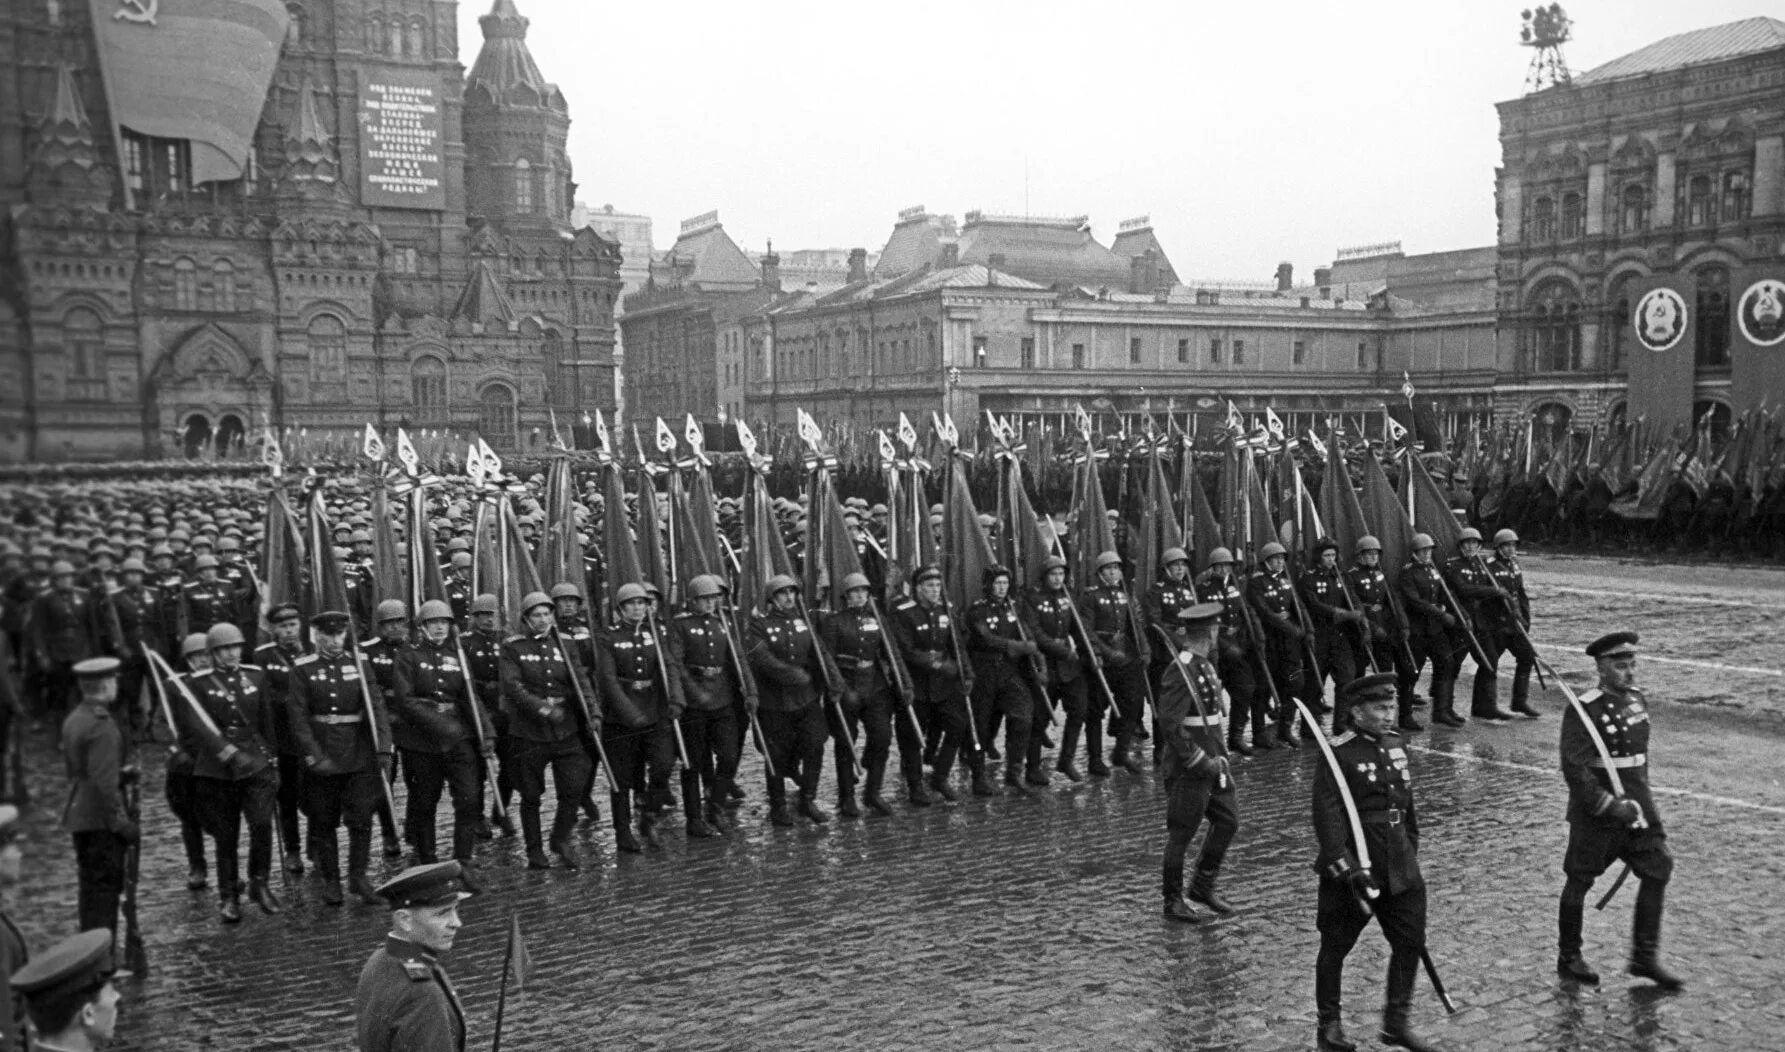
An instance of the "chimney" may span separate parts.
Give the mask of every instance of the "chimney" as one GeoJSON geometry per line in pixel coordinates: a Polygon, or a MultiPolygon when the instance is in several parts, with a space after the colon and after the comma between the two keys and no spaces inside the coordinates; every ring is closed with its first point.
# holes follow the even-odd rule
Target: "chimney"
{"type": "Polygon", "coordinates": [[[779,257],[772,248],[772,242],[769,241],[767,250],[761,261],[761,282],[763,287],[775,292],[780,292],[782,288],[779,267],[779,257]]]}
{"type": "Polygon", "coordinates": [[[938,266],[943,269],[952,268],[959,266],[959,246],[957,242],[948,242],[942,246],[942,253],[938,266]]]}
{"type": "Polygon", "coordinates": [[[1002,253],[992,253],[988,255],[986,266],[990,269],[997,270],[1001,269],[1005,266],[1006,256],[1002,253]]]}
{"type": "Polygon", "coordinates": [[[1289,262],[1281,262],[1276,269],[1276,288],[1278,292],[1288,292],[1293,286],[1293,265],[1289,262]]]}
{"type": "Polygon", "coordinates": [[[1319,290],[1319,295],[1321,299],[1329,298],[1332,281],[1332,269],[1323,267],[1314,269],[1314,282],[1319,290]]]}
{"type": "Polygon", "coordinates": [[[1128,292],[1136,294],[1149,294],[1154,292],[1159,284],[1159,271],[1158,256],[1155,250],[1148,248],[1145,252],[1130,258],[1130,280],[1128,292]]]}
{"type": "Polygon", "coordinates": [[[854,248],[849,252],[847,281],[852,284],[866,280],[867,276],[867,253],[865,248],[854,248]]]}

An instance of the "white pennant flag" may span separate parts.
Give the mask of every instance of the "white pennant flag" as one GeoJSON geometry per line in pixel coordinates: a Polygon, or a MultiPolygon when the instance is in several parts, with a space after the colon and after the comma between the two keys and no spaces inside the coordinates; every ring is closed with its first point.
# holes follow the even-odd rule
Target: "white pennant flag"
{"type": "Polygon", "coordinates": [[[1386,433],[1390,441],[1399,442],[1407,436],[1407,429],[1396,421],[1393,417],[1385,412],[1386,433]]]}
{"type": "Polygon", "coordinates": [[[735,421],[740,443],[748,457],[752,458],[756,457],[758,448],[756,439],[752,431],[744,420],[740,417],[735,421]]]}
{"type": "Polygon", "coordinates": [[[672,454],[676,447],[676,440],[672,431],[661,417],[656,417],[656,442],[659,452],[667,454],[672,454]]]}
{"type": "Polygon", "coordinates": [[[368,422],[365,426],[362,448],[363,455],[368,459],[378,463],[386,459],[388,452],[385,444],[372,424],[368,422]]]}
{"type": "Polygon", "coordinates": [[[1286,433],[1283,422],[1273,410],[1267,406],[1265,410],[1268,430],[1272,437],[1278,441],[1284,440],[1286,433]]]}
{"type": "Polygon", "coordinates": [[[1076,422],[1082,437],[1089,441],[1092,430],[1092,421],[1090,416],[1082,405],[1077,405],[1075,409],[1076,422]]]}
{"type": "Polygon", "coordinates": [[[503,472],[503,462],[485,440],[479,437],[477,441],[486,478],[491,481],[499,481],[503,472]]]}
{"type": "Polygon", "coordinates": [[[419,476],[420,459],[417,451],[405,429],[399,428],[397,434],[397,455],[409,476],[414,477],[419,476]]]}
{"type": "Polygon", "coordinates": [[[1227,426],[1237,432],[1244,432],[1244,421],[1234,402],[1230,400],[1228,404],[1227,419],[1227,426]]]}
{"type": "Polygon", "coordinates": [[[264,444],[261,460],[270,470],[272,477],[276,479],[281,477],[283,472],[284,458],[275,433],[270,426],[264,429],[264,444]]]}
{"type": "Polygon", "coordinates": [[[815,420],[808,412],[802,408],[796,410],[800,437],[805,441],[814,453],[819,452],[822,444],[823,434],[815,420]]]}
{"type": "Polygon", "coordinates": [[[686,414],[686,419],[684,435],[686,440],[697,455],[704,453],[704,431],[691,414],[686,414]]]}
{"type": "Polygon", "coordinates": [[[878,438],[880,455],[883,461],[889,463],[896,459],[896,449],[884,430],[876,429],[876,433],[878,438]]]}
{"type": "Polygon", "coordinates": [[[465,473],[475,487],[481,487],[485,481],[487,472],[477,441],[471,441],[468,445],[465,457],[465,473]]]}
{"type": "Polygon", "coordinates": [[[901,410],[898,432],[899,438],[905,444],[908,453],[914,452],[919,438],[918,433],[906,414],[901,410]]]}
{"type": "Polygon", "coordinates": [[[612,449],[609,433],[601,409],[596,409],[594,416],[594,424],[596,435],[602,451],[611,455],[612,449]]]}

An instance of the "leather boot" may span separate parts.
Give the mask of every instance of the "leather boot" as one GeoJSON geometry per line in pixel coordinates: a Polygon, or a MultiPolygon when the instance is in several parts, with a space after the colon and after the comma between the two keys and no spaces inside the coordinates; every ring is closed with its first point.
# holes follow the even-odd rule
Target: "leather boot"
{"type": "Polygon", "coordinates": [[[1086,719],[1085,732],[1087,763],[1087,770],[1090,776],[1096,778],[1108,777],[1111,771],[1103,756],[1103,728],[1101,719],[1086,719]]]}
{"type": "Polygon", "coordinates": [[[934,772],[929,776],[928,787],[935,795],[947,802],[954,802],[959,799],[958,795],[948,783],[946,772],[934,772]]]}
{"type": "Polygon", "coordinates": [[[1410,1052],[1437,1052],[1437,1046],[1426,1041],[1411,1029],[1408,1019],[1408,1006],[1403,1006],[1385,1008],[1379,1039],[1386,1046],[1406,1049],[1410,1052]]]}
{"type": "Polygon", "coordinates": [[[908,781],[907,790],[907,800],[913,807],[930,807],[933,801],[923,781],[921,778],[908,781]]]}
{"type": "Polygon", "coordinates": [[[310,842],[319,877],[322,881],[321,898],[324,903],[332,907],[340,907],[344,901],[340,879],[339,851],[334,832],[330,831],[326,839],[312,835],[310,842]]]}
{"type": "Polygon", "coordinates": [[[1187,899],[1205,906],[1217,914],[1226,915],[1234,913],[1234,907],[1218,894],[1216,887],[1216,870],[1199,868],[1196,871],[1187,894],[1187,899]]]}
{"type": "Polygon", "coordinates": [[[431,865],[438,862],[437,851],[437,832],[434,821],[430,820],[424,825],[418,823],[413,831],[411,841],[415,849],[417,865],[431,865]]]}
{"type": "Polygon", "coordinates": [[[1183,871],[1181,867],[1168,866],[1163,869],[1163,890],[1164,896],[1163,915],[1166,919],[1184,923],[1199,923],[1202,918],[1184,899],[1182,892],[1183,871]]]}
{"type": "Polygon", "coordinates": [[[196,891],[208,887],[208,876],[206,868],[202,865],[190,867],[186,884],[188,890],[196,891]]]}
{"type": "Polygon", "coordinates": [[[1356,1052],[1357,1046],[1346,1037],[1342,1023],[1336,1019],[1331,1021],[1319,1023],[1317,1031],[1317,1052],[1356,1052]]]}
{"type": "Polygon", "coordinates": [[[239,896],[232,886],[230,889],[220,893],[220,906],[219,913],[221,921],[226,924],[235,924],[240,922],[242,918],[239,896]]]}
{"type": "Polygon", "coordinates": [[[732,826],[730,818],[719,799],[709,799],[705,801],[704,821],[714,832],[715,836],[725,837],[732,826]]]}
{"type": "Polygon", "coordinates": [[[236,858],[220,850],[216,860],[220,909],[220,916],[224,923],[236,923],[241,920],[240,903],[240,885],[238,877],[238,864],[236,858]]]}
{"type": "MultiPolygon", "coordinates": [[[[815,797],[811,794],[802,792],[799,798],[798,813],[813,823],[820,825],[827,823],[830,816],[816,804],[815,797]]],[[[859,808],[856,813],[859,817],[859,808]]]]}
{"type": "Polygon", "coordinates": [[[593,787],[584,794],[579,807],[584,820],[591,822],[598,822],[602,816],[598,805],[593,796],[593,787]]]}
{"type": "Polygon", "coordinates": [[[282,904],[271,887],[266,876],[255,878],[250,880],[249,897],[263,912],[270,915],[282,913],[282,904]]]}
{"type": "Polygon", "coordinates": [[[623,853],[637,854],[642,852],[642,846],[632,830],[632,820],[630,796],[625,790],[609,794],[616,848],[623,853]]]}
{"type": "Polygon", "coordinates": [[[1581,950],[1584,922],[1584,901],[1573,901],[1565,894],[1558,906],[1558,942],[1559,950],[1557,970],[1561,978],[1589,985],[1597,985],[1600,981],[1598,973],[1584,960],[1581,950]]]}
{"type": "Polygon", "coordinates": [[[1227,742],[1227,748],[1230,753],[1246,757],[1250,757],[1255,754],[1255,750],[1244,742],[1242,735],[1238,733],[1230,733],[1227,742]]]}
{"type": "Polygon", "coordinates": [[[527,858],[527,868],[533,870],[545,870],[552,867],[543,847],[542,826],[540,813],[537,805],[529,806],[524,803],[521,806],[521,825],[527,858]]]}
{"type": "Polygon", "coordinates": [[[365,905],[383,905],[385,900],[377,894],[367,875],[371,851],[371,832],[370,828],[354,829],[349,828],[349,838],[348,887],[365,905]]]}
{"type": "Polygon", "coordinates": [[[1052,782],[1047,773],[1040,765],[1027,765],[1023,779],[1026,784],[1038,787],[1048,787],[1052,782]]]}
{"type": "Polygon", "coordinates": [[[580,861],[567,833],[559,835],[554,822],[554,835],[550,845],[551,850],[561,861],[563,868],[574,871],[580,869],[580,861]]]}
{"type": "Polygon", "coordinates": [[[1076,757],[1082,725],[1069,718],[1063,732],[1055,768],[1071,782],[1083,781],[1083,776],[1076,765],[1076,757]]]}
{"type": "Polygon", "coordinates": [[[855,790],[851,787],[846,789],[840,787],[838,793],[838,813],[842,816],[848,818],[859,818],[862,813],[856,798],[855,790]]]}
{"type": "Polygon", "coordinates": [[[1275,735],[1275,730],[1273,726],[1267,724],[1263,729],[1255,732],[1253,745],[1256,750],[1270,751],[1276,748],[1278,744],[1275,735]]]}
{"type": "Polygon", "coordinates": [[[784,798],[771,799],[769,816],[772,824],[779,827],[792,827],[795,823],[784,798]]]}
{"type": "Polygon", "coordinates": [[[283,860],[283,867],[285,872],[295,875],[302,875],[305,871],[305,865],[302,854],[294,850],[286,853],[283,860]]]}
{"type": "Polygon", "coordinates": [[[498,814],[493,811],[491,817],[495,828],[505,837],[512,837],[516,835],[516,826],[513,816],[513,808],[505,806],[502,812],[498,814]]]}
{"type": "Polygon", "coordinates": [[[1663,910],[1665,884],[1644,879],[1639,887],[1633,923],[1632,953],[1627,971],[1630,975],[1651,980],[1664,991],[1677,991],[1684,987],[1684,981],[1665,967],[1659,960],[1660,933],[1663,910]]]}
{"type": "Polygon", "coordinates": [[[1110,763],[1114,766],[1119,766],[1131,773],[1137,774],[1142,773],[1142,768],[1135,758],[1133,750],[1133,743],[1125,732],[1118,732],[1110,756],[1110,763]]]}
{"type": "Polygon", "coordinates": [[[999,790],[988,779],[983,761],[973,764],[971,787],[971,791],[974,796],[988,797],[1000,795],[999,790]]]}
{"type": "Polygon", "coordinates": [[[640,807],[637,813],[637,830],[639,838],[646,846],[657,848],[662,846],[657,833],[657,812],[649,806],[640,807]]]}

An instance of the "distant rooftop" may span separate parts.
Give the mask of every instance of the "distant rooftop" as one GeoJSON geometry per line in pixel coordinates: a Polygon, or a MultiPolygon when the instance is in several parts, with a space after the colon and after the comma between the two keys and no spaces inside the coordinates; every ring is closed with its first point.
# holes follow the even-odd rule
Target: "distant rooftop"
{"type": "Polygon", "coordinates": [[[1761,16],[1670,36],[1572,78],[1574,85],[1581,86],[1658,73],[1694,65],[1725,60],[1785,47],[1785,20],[1761,16]]]}

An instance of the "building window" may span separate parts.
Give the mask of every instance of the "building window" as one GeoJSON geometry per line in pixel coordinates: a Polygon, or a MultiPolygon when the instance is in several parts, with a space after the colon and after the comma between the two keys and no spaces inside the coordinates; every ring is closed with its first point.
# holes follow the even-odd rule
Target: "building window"
{"type": "Polygon", "coordinates": [[[1302,340],[1296,340],[1292,342],[1292,365],[1303,365],[1306,361],[1306,343],[1302,340]]]}
{"type": "Polygon", "coordinates": [[[410,58],[419,59],[425,57],[423,45],[424,26],[421,21],[417,19],[409,23],[407,35],[407,49],[410,58]]]}
{"type": "Polygon", "coordinates": [[[1531,304],[1528,319],[1530,337],[1528,344],[1529,368],[1537,372],[1562,372],[1579,370],[1581,362],[1581,333],[1579,297],[1572,287],[1564,283],[1552,282],[1539,289],[1531,304]]]}
{"type": "Polygon", "coordinates": [[[1188,364],[1190,356],[1190,341],[1185,338],[1180,338],[1177,342],[1177,361],[1181,364],[1188,364]]]}
{"type": "Polygon", "coordinates": [[[323,314],[311,320],[307,330],[307,343],[313,380],[320,383],[339,384],[344,381],[346,369],[346,329],[342,321],[333,315],[323,314]]]}
{"type": "Polygon", "coordinates": [[[196,266],[193,261],[187,258],[181,258],[174,262],[174,309],[185,311],[193,311],[198,309],[197,296],[197,277],[196,266]]]}
{"type": "Polygon", "coordinates": [[[1749,213],[1751,192],[1748,174],[1743,171],[1727,172],[1723,178],[1723,193],[1721,205],[1721,211],[1725,221],[1735,221],[1747,218],[1749,213]]]}
{"type": "Polygon", "coordinates": [[[1550,241],[1555,238],[1556,228],[1555,200],[1548,196],[1541,196],[1533,202],[1529,232],[1531,240],[1542,242],[1550,241]]]}
{"type": "Polygon", "coordinates": [[[171,193],[182,193],[190,187],[191,168],[189,143],[184,140],[147,137],[125,130],[121,133],[125,147],[125,172],[127,184],[139,198],[148,198],[171,193]]]}
{"type": "Polygon", "coordinates": [[[1584,200],[1581,194],[1572,192],[1563,195],[1561,218],[1563,240],[1574,240],[1583,237],[1585,232],[1585,215],[1584,200]]]}
{"type": "Polygon", "coordinates": [[[1712,179],[1707,175],[1697,175],[1689,179],[1687,185],[1687,224],[1693,226],[1711,225],[1717,221],[1712,179]]]}
{"type": "Polygon", "coordinates": [[[984,336],[975,336],[972,341],[973,351],[973,364],[978,367],[983,367],[987,364],[988,346],[988,338],[984,336]]]}
{"type": "Polygon", "coordinates": [[[1368,371],[1370,367],[1370,360],[1369,345],[1367,340],[1360,340],[1357,345],[1356,354],[1356,368],[1360,371],[1368,371]]]}
{"type": "Polygon", "coordinates": [[[103,335],[101,319],[93,310],[78,307],[67,314],[63,322],[63,336],[68,358],[69,398],[103,397],[103,335]]]}
{"type": "Polygon", "coordinates": [[[1650,205],[1647,187],[1639,182],[1624,186],[1621,196],[1620,221],[1620,233],[1637,233],[1648,229],[1650,205]]]}
{"type": "Polygon", "coordinates": [[[368,22],[367,29],[367,50],[375,54],[381,54],[385,48],[385,27],[382,19],[375,17],[368,22]]]}
{"type": "Polygon", "coordinates": [[[1083,370],[1086,366],[1085,345],[1081,343],[1074,343],[1072,346],[1072,368],[1076,370],[1083,370]]]}
{"type": "Polygon", "coordinates": [[[226,259],[220,259],[214,262],[212,269],[212,292],[214,309],[221,312],[234,312],[236,308],[236,298],[235,275],[232,263],[226,259]]]}
{"type": "Polygon", "coordinates": [[[528,159],[522,158],[516,161],[514,168],[514,191],[516,213],[527,214],[533,213],[535,201],[533,175],[528,159]]]}
{"type": "Polygon", "coordinates": [[[1129,342],[1129,360],[1131,365],[1137,365],[1141,364],[1142,358],[1142,342],[1140,338],[1131,338],[1129,342]]]}
{"type": "Polygon", "coordinates": [[[1035,342],[1033,338],[1022,338],[1020,348],[1020,367],[1025,370],[1031,370],[1035,368],[1035,342]]]}
{"type": "Polygon", "coordinates": [[[445,364],[440,358],[432,355],[424,355],[416,359],[412,366],[412,399],[417,421],[427,423],[438,423],[447,419],[447,385],[445,364]]]}
{"type": "Polygon", "coordinates": [[[1629,280],[1622,281],[1608,298],[1609,314],[1603,327],[1606,334],[1606,367],[1613,371],[1623,368],[1632,328],[1632,304],[1629,292],[1629,280]]]}
{"type": "Polygon", "coordinates": [[[1235,339],[1232,344],[1232,364],[1236,365],[1241,365],[1245,364],[1245,344],[1243,340],[1235,339]]]}
{"type": "Polygon", "coordinates": [[[497,448],[512,448],[516,440],[516,400],[514,391],[504,384],[496,383],[485,388],[480,397],[479,432],[481,437],[497,448]]]}
{"type": "Polygon", "coordinates": [[[290,18],[286,40],[286,46],[288,50],[300,49],[304,46],[305,12],[301,6],[289,2],[286,6],[290,18]]]}
{"type": "Polygon", "coordinates": [[[126,133],[124,137],[125,155],[125,177],[127,186],[133,193],[140,194],[146,190],[148,165],[147,154],[147,142],[144,138],[126,133]]]}
{"type": "Polygon", "coordinates": [[[1218,336],[1210,339],[1209,345],[1208,358],[1209,363],[1214,364],[1220,364],[1222,360],[1222,341],[1218,336]]]}
{"type": "Polygon", "coordinates": [[[1729,323],[1728,272],[1720,266],[1707,266],[1697,272],[1695,343],[1695,359],[1698,366],[1720,367],[1729,365],[1729,323]]]}

